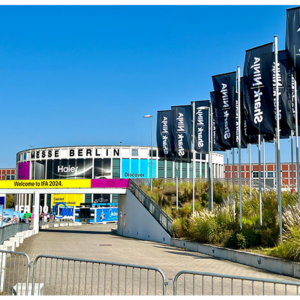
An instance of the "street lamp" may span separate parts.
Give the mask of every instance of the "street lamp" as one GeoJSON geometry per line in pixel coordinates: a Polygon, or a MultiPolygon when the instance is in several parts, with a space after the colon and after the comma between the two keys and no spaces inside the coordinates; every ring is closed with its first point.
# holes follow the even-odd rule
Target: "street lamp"
{"type": "Polygon", "coordinates": [[[152,193],[152,171],[153,155],[153,148],[152,144],[154,143],[152,143],[153,137],[153,116],[151,115],[145,115],[144,118],[151,118],[152,122],[151,123],[151,182],[150,180],[151,191],[152,193]]]}

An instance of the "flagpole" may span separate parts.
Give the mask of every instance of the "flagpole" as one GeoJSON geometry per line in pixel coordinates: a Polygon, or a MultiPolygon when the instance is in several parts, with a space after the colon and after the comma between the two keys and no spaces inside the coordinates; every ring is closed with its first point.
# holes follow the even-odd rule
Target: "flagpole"
{"type": "MultiPolygon", "coordinates": [[[[277,156],[277,163],[278,167],[277,172],[277,190],[278,200],[280,211],[279,209],[280,237],[280,241],[282,244],[282,213],[281,192],[281,175],[280,168],[281,170],[280,153],[280,134],[279,105],[278,84],[278,44],[277,37],[276,35],[274,36],[275,40],[275,76],[276,98],[276,134],[277,156]]],[[[297,162],[298,168],[299,170],[299,165],[297,162]]],[[[299,176],[299,171],[298,173],[298,178],[299,176]]],[[[298,190],[298,194],[299,196],[299,192],[298,190]]],[[[296,129],[297,131],[297,126],[296,129]]]]}
{"type": "Polygon", "coordinates": [[[210,132],[209,132],[211,139],[210,138],[211,145],[210,150],[211,148],[211,161],[212,169],[211,190],[212,208],[213,211],[213,196],[214,192],[213,188],[214,176],[214,167],[212,159],[213,157],[213,124],[213,118],[212,101],[210,104],[209,116],[210,114],[210,132]]]}
{"type": "Polygon", "coordinates": [[[192,171],[193,175],[193,216],[195,212],[195,155],[196,157],[195,148],[195,102],[193,102],[193,173],[192,171]]]}
{"type": "Polygon", "coordinates": [[[233,168],[232,172],[233,186],[233,201],[234,217],[234,221],[235,219],[235,209],[236,205],[235,200],[235,165],[234,152],[234,148],[232,148],[232,154],[233,168]]]}
{"type": "Polygon", "coordinates": [[[211,155],[210,142],[211,144],[210,137],[210,105],[208,108],[208,142],[208,150],[209,168],[208,176],[209,188],[209,211],[212,211],[213,207],[212,191],[211,182],[211,155]]]}
{"type": "Polygon", "coordinates": [[[259,197],[260,213],[260,225],[262,225],[262,203],[261,186],[261,136],[259,133],[258,138],[258,151],[259,167],[259,197]]]}
{"type": "Polygon", "coordinates": [[[293,156],[294,156],[293,153],[293,130],[291,130],[291,154],[292,170],[292,193],[294,190],[294,171],[293,156]]]}
{"type": "Polygon", "coordinates": [[[176,209],[178,212],[178,162],[174,163],[176,164],[175,167],[176,167],[175,171],[176,181],[176,209]]]}
{"type": "Polygon", "coordinates": [[[251,162],[251,145],[249,142],[249,172],[250,176],[249,174],[250,189],[250,200],[252,197],[252,183],[251,185],[252,181],[252,177],[251,162]]]}
{"type": "Polygon", "coordinates": [[[240,209],[240,227],[242,230],[242,193],[241,174],[241,115],[240,117],[241,112],[241,108],[240,89],[240,66],[238,66],[238,139],[239,157],[239,191],[240,209]]]}
{"type": "Polygon", "coordinates": [[[226,150],[227,158],[227,199],[229,205],[229,150],[226,150]]]}
{"type": "Polygon", "coordinates": [[[265,173],[266,175],[265,168],[265,140],[263,137],[263,181],[264,197],[264,201],[265,199],[265,187],[266,189],[265,182],[265,173]]]}
{"type": "Polygon", "coordinates": [[[294,46],[294,87],[295,91],[294,95],[295,103],[295,116],[296,138],[296,160],[297,166],[296,164],[297,176],[297,187],[298,201],[299,206],[300,204],[300,200],[299,181],[299,152],[298,133],[298,111],[297,90],[296,71],[296,55],[295,44],[294,46]]]}

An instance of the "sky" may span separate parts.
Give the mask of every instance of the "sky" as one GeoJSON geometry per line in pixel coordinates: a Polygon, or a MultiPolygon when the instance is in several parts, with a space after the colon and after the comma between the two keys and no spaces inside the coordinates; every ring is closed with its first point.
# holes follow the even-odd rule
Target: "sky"
{"type": "MultiPolygon", "coordinates": [[[[211,76],[236,70],[240,65],[242,74],[246,50],[275,40],[274,35],[278,36],[279,50],[283,50],[285,43],[286,9],[295,6],[213,6],[0,6],[0,73],[1,129],[0,168],[15,167],[16,153],[26,149],[44,147],[90,145],[121,145],[151,146],[151,119],[142,118],[147,114],[153,115],[153,145],[156,146],[156,115],[158,110],[165,110],[174,105],[186,105],[195,100],[208,100],[213,87],[211,76]]],[[[291,161],[289,140],[281,140],[281,162],[291,161]]],[[[266,144],[266,162],[275,162],[275,148],[273,144],[266,144]]],[[[252,162],[258,162],[257,146],[252,145],[252,162]]],[[[248,162],[249,155],[247,150],[242,150],[242,162],[248,162]]]]}

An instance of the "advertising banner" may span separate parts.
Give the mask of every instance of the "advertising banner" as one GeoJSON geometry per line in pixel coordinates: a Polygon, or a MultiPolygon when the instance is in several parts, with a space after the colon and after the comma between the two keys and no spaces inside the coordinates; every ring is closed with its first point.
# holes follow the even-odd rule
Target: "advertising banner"
{"type": "Polygon", "coordinates": [[[295,56],[300,53],[300,37],[299,33],[300,23],[300,7],[295,7],[297,8],[292,8],[287,10],[286,21],[286,39],[285,46],[288,63],[290,66],[295,68],[297,75],[297,81],[299,84],[300,74],[300,62],[299,57],[295,56]]]}
{"type": "MultiPolygon", "coordinates": [[[[121,164],[122,162],[122,167],[121,178],[127,179],[132,178],[151,178],[151,160],[145,159],[122,159],[121,164]]],[[[156,172],[157,160],[153,158],[152,165],[152,174],[153,178],[157,178],[156,172]]],[[[112,179],[115,180],[119,180],[117,179],[112,179]]]]}
{"type": "Polygon", "coordinates": [[[128,188],[129,186],[129,179],[92,179],[91,182],[91,187],[94,188],[128,188]]]}
{"type": "Polygon", "coordinates": [[[82,202],[83,204],[83,195],[81,194],[52,194],[52,207],[54,207],[57,203],[61,203],[62,202],[66,204],[66,206],[79,207],[82,202]]]}
{"type": "Polygon", "coordinates": [[[248,135],[269,134],[275,134],[274,119],[274,107],[272,91],[272,54],[273,42],[265,45],[248,50],[246,52],[243,77],[244,79],[244,91],[243,89],[245,111],[248,122],[248,135]]]}
{"type": "Polygon", "coordinates": [[[220,143],[223,147],[227,149],[236,147],[236,132],[235,121],[236,109],[235,105],[236,89],[236,72],[232,72],[224,74],[217,75],[212,77],[216,100],[216,109],[218,110],[218,114],[220,133],[220,143]]]}
{"type": "Polygon", "coordinates": [[[16,211],[14,211],[13,214],[13,224],[18,224],[19,222],[20,216],[20,212],[16,211]]]}
{"type": "Polygon", "coordinates": [[[3,207],[4,206],[0,205],[0,227],[4,226],[3,225],[3,207]]]}
{"type": "Polygon", "coordinates": [[[0,181],[0,188],[7,189],[14,188],[18,189],[27,188],[44,189],[49,188],[51,189],[56,188],[90,188],[91,186],[91,180],[89,179],[72,179],[68,180],[6,180],[0,181]]]}
{"type": "Polygon", "coordinates": [[[20,162],[18,165],[18,179],[24,180],[28,180],[30,177],[30,163],[29,161],[27,162],[20,162]]]}
{"type": "Polygon", "coordinates": [[[114,207],[109,207],[111,208],[97,208],[95,209],[96,213],[95,219],[95,223],[112,222],[117,222],[118,218],[118,208],[114,207]]]}
{"type": "Polygon", "coordinates": [[[13,214],[14,210],[12,209],[3,209],[3,226],[7,226],[8,225],[13,224],[13,214]]]}
{"type": "Polygon", "coordinates": [[[204,106],[207,107],[210,105],[209,101],[196,101],[191,104],[195,103],[195,114],[194,118],[195,122],[194,124],[195,128],[194,127],[195,137],[195,151],[208,154],[208,147],[209,137],[208,139],[209,121],[208,110],[204,110],[202,109],[204,106]]]}
{"type": "MultiPolygon", "coordinates": [[[[278,51],[278,86],[279,106],[279,110],[280,130],[288,130],[293,128],[293,114],[292,109],[293,105],[292,100],[293,98],[290,92],[291,84],[291,69],[288,64],[285,51],[278,51]]],[[[272,70],[273,76],[273,98],[274,104],[275,128],[276,126],[276,115],[277,111],[276,104],[276,91],[275,56],[273,52],[273,66],[272,70]]]]}
{"type": "Polygon", "coordinates": [[[156,133],[158,152],[158,156],[163,160],[174,160],[172,133],[172,125],[171,118],[172,114],[171,110],[166,110],[162,111],[158,111],[157,114],[157,133],[156,133]]]}
{"type": "Polygon", "coordinates": [[[212,104],[213,114],[213,151],[226,151],[226,150],[220,143],[220,134],[219,125],[218,114],[218,110],[216,105],[216,101],[215,92],[210,92],[210,96],[212,104]]]}
{"type": "Polygon", "coordinates": [[[189,105],[185,105],[181,106],[171,106],[172,114],[172,133],[174,140],[174,146],[175,158],[176,162],[186,162],[191,163],[191,154],[192,132],[191,119],[192,121],[191,106],[189,105]]]}

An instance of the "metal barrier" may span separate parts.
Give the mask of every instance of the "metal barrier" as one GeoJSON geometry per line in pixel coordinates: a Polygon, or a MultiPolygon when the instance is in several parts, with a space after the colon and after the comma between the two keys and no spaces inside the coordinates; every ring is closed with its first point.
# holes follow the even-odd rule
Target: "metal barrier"
{"type": "MultiPolygon", "coordinates": [[[[152,267],[100,261],[62,257],[39,255],[33,263],[33,273],[32,286],[38,286],[38,290],[43,287],[44,295],[113,295],[151,295],[157,295],[158,294],[165,295],[166,291],[166,282],[164,274],[160,269],[152,267]]],[[[31,294],[34,295],[34,289],[31,294]]]]}
{"type": "Polygon", "coordinates": [[[9,295],[13,294],[22,295],[28,295],[29,291],[29,279],[30,263],[28,255],[24,253],[18,252],[0,250],[0,295],[9,295]]]}
{"type": "Polygon", "coordinates": [[[162,208],[143,191],[134,181],[130,180],[129,184],[129,188],[130,190],[135,196],[152,215],[168,233],[172,236],[172,228],[173,220],[162,208]]]}
{"type": "Polygon", "coordinates": [[[5,226],[1,228],[0,229],[0,244],[1,244],[6,240],[7,240],[11,237],[15,236],[17,232],[21,232],[24,231],[29,230],[29,224],[21,223],[17,224],[13,224],[5,226]]]}
{"type": "Polygon", "coordinates": [[[173,282],[173,294],[178,295],[178,286],[183,290],[183,295],[299,295],[299,290],[300,282],[274,280],[257,278],[237,276],[202,272],[184,271],[180,271],[175,276],[173,282]],[[179,277],[183,277],[183,282],[178,282],[179,277]]]}

